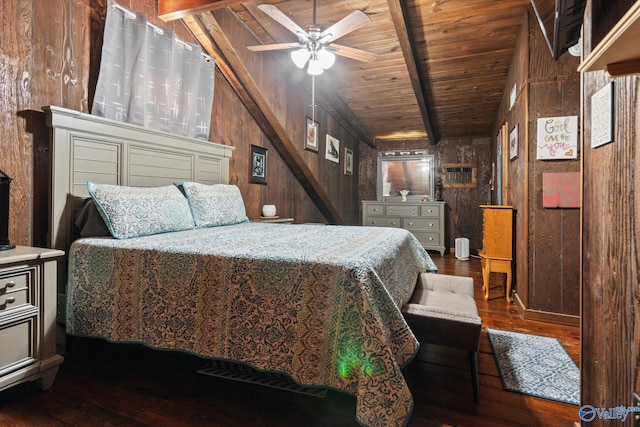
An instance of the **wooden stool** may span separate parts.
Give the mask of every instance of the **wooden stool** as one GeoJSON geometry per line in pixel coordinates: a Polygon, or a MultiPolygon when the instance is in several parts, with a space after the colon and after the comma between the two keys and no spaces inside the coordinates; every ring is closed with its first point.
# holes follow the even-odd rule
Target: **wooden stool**
{"type": "Polygon", "coordinates": [[[409,326],[419,342],[433,344],[466,350],[469,355],[473,390],[474,402],[479,402],[477,355],[479,349],[481,332],[481,319],[478,314],[474,293],[474,283],[473,278],[430,273],[421,273],[411,301],[402,308],[402,312],[409,326]]]}
{"type": "Polygon", "coordinates": [[[508,301],[512,302],[511,294],[512,280],[512,258],[494,258],[488,257],[480,250],[479,255],[481,258],[483,281],[483,286],[482,288],[485,294],[485,300],[489,300],[490,276],[491,272],[505,273],[506,275],[505,293],[508,301]]]}

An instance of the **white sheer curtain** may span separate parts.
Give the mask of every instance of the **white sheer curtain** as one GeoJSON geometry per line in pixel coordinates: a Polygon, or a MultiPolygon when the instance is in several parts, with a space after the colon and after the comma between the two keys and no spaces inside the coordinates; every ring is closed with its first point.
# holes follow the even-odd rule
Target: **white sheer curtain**
{"type": "Polygon", "coordinates": [[[208,139],[210,126],[214,87],[214,74],[215,60],[202,52],[200,46],[187,43],[178,39],[172,31],[149,24],[145,14],[132,12],[110,3],[107,13],[100,70],[91,114],[195,138],[208,139]]]}

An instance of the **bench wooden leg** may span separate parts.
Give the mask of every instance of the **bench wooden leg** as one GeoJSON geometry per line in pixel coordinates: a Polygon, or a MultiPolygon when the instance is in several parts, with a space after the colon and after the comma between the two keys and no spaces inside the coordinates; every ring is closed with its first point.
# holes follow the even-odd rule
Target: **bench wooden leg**
{"type": "Polygon", "coordinates": [[[477,356],[477,352],[471,351],[469,353],[471,371],[474,400],[475,403],[479,403],[479,392],[478,375],[477,356]]]}

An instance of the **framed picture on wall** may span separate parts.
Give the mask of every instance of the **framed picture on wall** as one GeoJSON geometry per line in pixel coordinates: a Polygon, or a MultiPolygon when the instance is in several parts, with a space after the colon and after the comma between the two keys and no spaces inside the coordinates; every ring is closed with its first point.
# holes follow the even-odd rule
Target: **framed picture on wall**
{"type": "Polygon", "coordinates": [[[306,126],[305,141],[304,146],[305,150],[311,151],[317,153],[318,151],[318,134],[319,128],[317,122],[308,117],[306,119],[306,126]]]}
{"type": "Polygon", "coordinates": [[[326,159],[336,163],[339,163],[340,144],[338,139],[328,134],[326,136],[326,153],[325,157],[326,159]]]}
{"type": "Polygon", "coordinates": [[[267,166],[267,149],[259,146],[251,145],[250,148],[250,183],[263,184],[267,184],[266,178],[267,166]]]}
{"type": "Polygon", "coordinates": [[[353,175],[353,151],[350,149],[345,147],[345,153],[344,170],[344,174],[347,175],[353,175]]]}
{"type": "Polygon", "coordinates": [[[518,136],[518,124],[516,124],[509,134],[509,156],[510,160],[515,160],[518,156],[519,143],[518,136]]]}

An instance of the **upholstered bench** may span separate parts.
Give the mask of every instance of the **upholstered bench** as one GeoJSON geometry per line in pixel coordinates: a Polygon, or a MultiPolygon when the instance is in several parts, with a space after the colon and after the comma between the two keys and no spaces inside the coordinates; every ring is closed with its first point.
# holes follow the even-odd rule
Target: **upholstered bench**
{"type": "Polygon", "coordinates": [[[401,309],[408,324],[419,342],[463,349],[469,352],[473,390],[475,403],[479,401],[477,362],[477,353],[479,348],[481,329],[481,319],[478,314],[474,293],[474,283],[473,278],[429,273],[423,273],[419,277],[414,293],[409,303],[401,309]]]}

